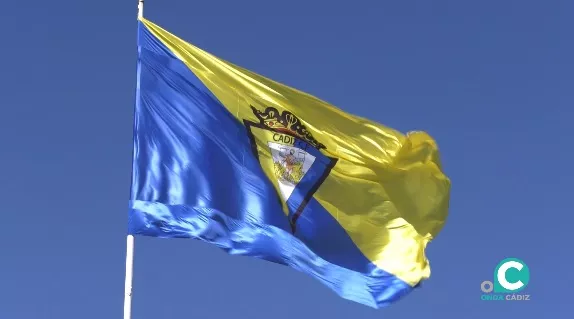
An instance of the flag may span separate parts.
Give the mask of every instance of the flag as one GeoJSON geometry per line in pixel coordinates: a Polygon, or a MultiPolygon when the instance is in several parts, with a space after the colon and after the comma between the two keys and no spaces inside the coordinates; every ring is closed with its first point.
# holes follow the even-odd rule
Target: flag
{"type": "Polygon", "coordinates": [[[262,76],[216,57],[182,40],[142,17],[138,23],[138,76],[134,120],[133,166],[128,227],[129,234],[168,238],[194,238],[216,245],[231,254],[250,256],[285,265],[316,278],[343,298],[376,308],[388,305],[409,293],[431,274],[424,249],[443,227],[447,216],[450,182],[440,168],[437,143],[424,131],[404,134],[378,123],[349,114],[315,97],[262,76]]]}

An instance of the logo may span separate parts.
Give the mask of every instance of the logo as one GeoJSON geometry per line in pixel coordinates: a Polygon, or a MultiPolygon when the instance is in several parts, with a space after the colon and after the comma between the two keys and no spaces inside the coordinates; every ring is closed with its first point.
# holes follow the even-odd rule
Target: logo
{"type": "Polygon", "coordinates": [[[250,106],[258,122],[243,120],[250,138],[252,149],[266,174],[274,183],[283,201],[284,206],[291,225],[292,232],[295,233],[297,220],[303,212],[308,202],[329,174],[337,161],[335,158],[328,157],[320,151],[326,149],[325,145],[316,140],[300,119],[290,112],[285,110],[281,112],[274,107],[268,106],[263,112],[252,106],[250,106]]]}
{"type": "Polygon", "coordinates": [[[530,295],[522,293],[530,281],[530,272],[528,267],[522,260],[514,258],[507,258],[500,262],[496,267],[494,271],[494,277],[493,282],[489,281],[483,281],[481,285],[481,289],[483,293],[481,296],[481,300],[496,300],[519,301],[525,301],[530,300],[530,295]]]}

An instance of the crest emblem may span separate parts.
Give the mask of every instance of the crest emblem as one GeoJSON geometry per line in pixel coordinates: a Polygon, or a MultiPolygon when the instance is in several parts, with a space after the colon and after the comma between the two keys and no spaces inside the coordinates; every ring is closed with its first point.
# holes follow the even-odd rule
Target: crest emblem
{"type": "Polygon", "coordinates": [[[251,142],[253,152],[257,157],[264,171],[274,184],[281,198],[293,232],[295,232],[297,219],[304,211],[306,205],[331,171],[337,160],[326,156],[320,151],[327,148],[314,138],[301,121],[294,115],[287,111],[279,112],[275,107],[267,107],[263,112],[251,106],[252,111],[259,121],[255,122],[244,120],[251,142]]]}

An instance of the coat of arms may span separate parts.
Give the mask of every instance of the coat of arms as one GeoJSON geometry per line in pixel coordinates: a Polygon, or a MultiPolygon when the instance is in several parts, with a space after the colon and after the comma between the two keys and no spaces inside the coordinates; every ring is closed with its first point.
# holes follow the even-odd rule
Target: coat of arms
{"type": "Polygon", "coordinates": [[[288,206],[290,221],[294,232],[297,218],[302,214],[307,203],[330,172],[337,160],[326,156],[321,151],[326,146],[317,141],[296,116],[287,111],[279,112],[275,107],[267,107],[264,112],[252,107],[254,115],[258,118],[259,122],[244,121],[250,135],[253,151],[260,161],[263,167],[270,171],[281,196],[288,206]]]}

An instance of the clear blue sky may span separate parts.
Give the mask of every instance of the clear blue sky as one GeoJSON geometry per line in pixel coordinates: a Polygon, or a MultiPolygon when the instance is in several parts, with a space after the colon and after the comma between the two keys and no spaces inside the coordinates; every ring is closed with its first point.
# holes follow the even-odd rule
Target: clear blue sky
{"type": "MultiPolygon", "coordinates": [[[[376,310],[342,299],[313,279],[288,268],[254,259],[229,256],[214,247],[191,240],[136,239],[133,319],[180,318],[369,318],[572,318],[571,298],[573,254],[574,106],[574,5],[573,1],[331,1],[324,0],[252,1],[147,0],[145,16],[177,35],[225,59],[315,95],[353,113],[370,118],[403,131],[426,130],[439,142],[444,167],[452,182],[451,214],[444,230],[428,249],[433,274],[423,287],[389,308],[376,310]],[[505,257],[520,257],[530,266],[531,280],[527,289],[531,302],[481,302],[480,282],[493,278],[493,268],[505,257]]],[[[122,317],[125,241],[130,177],[136,53],[136,0],[63,1],[4,1],[0,12],[0,217],[0,319],[97,319],[122,317]]]]}

